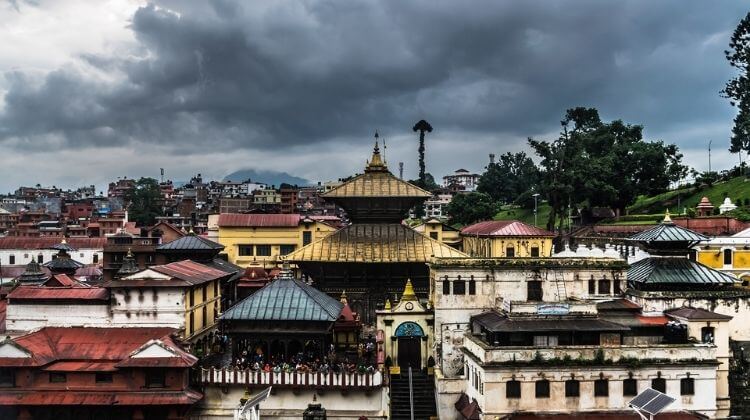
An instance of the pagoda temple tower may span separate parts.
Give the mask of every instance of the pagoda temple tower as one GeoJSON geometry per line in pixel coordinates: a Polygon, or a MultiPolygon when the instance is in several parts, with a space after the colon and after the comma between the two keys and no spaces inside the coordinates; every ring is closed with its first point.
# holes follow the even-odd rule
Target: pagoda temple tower
{"type": "Polygon", "coordinates": [[[352,310],[360,314],[364,323],[372,325],[375,321],[375,310],[382,306],[387,299],[396,300],[407,280],[411,279],[418,297],[426,300],[429,290],[429,270],[426,264],[432,257],[466,257],[466,254],[417,232],[402,223],[410,208],[420,205],[433,194],[393,175],[388,169],[376,141],[372,156],[363,173],[322,195],[325,200],[333,202],[344,209],[351,220],[351,224],[286,256],[287,260],[297,264],[305,275],[311,278],[316,287],[334,297],[339,297],[345,290],[352,310]]]}

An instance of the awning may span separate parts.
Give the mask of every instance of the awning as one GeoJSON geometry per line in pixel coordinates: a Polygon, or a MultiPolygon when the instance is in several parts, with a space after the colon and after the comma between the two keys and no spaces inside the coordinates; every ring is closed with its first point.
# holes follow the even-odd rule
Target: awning
{"type": "Polygon", "coordinates": [[[477,323],[491,332],[540,332],[563,331],[602,331],[621,332],[631,330],[628,327],[615,323],[596,318],[534,318],[512,319],[493,311],[472,317],[472,321],[477,323]]]}

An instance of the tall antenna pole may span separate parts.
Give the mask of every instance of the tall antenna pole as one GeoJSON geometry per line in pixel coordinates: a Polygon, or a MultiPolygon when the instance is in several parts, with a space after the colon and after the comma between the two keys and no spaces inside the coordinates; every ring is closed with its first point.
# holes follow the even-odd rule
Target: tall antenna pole
{"type": "Polygon", "coordinates": [[[708,171],[711,172],[711,148],[712,140],[710,140],[708,146],[708,171]]]}

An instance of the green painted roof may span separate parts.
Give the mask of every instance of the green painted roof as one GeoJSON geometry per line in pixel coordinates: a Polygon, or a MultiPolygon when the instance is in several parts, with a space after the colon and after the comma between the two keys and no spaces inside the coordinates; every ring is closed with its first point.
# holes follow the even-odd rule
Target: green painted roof
{"type": "Polygon", "coordinates": [[[724,273],[683,257],[659,257],[655,258],[647,258],[633,263],[628,270],[627,277],[628,281],[649,284],[661,284],[722,285],[730,285],[737,282],[736,278],[724,273]]]}
{"type": "Polygon", "coordinates": [[[229,309],[220,317],[224,320],[247,321],[315,321],[332,322],[337,320],[344,305],[337,300],[301,281],[291,278],[291,274],[282,272],[278,279],[268,284],[257,292],[241,301],[229,309]]]}
{"type": "Polygon", "coordinates": [[[668,222],[664,222],[652,228],[634,235],[627,239],[634,241],[650,243],[651,242],[699,242],[708,240],[709,238],[703,235],[677,225],[670,221],[668,222]]]}

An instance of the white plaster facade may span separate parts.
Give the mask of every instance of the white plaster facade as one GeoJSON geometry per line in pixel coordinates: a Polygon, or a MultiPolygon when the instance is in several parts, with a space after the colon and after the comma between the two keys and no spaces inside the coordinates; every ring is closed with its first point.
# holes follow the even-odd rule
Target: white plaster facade
{"type": "Polygon", "coordinates": [[[131,289],[121,288],[111,289],[112,302],[111,313],[111,322],[113,326],[130,326],[137,325],[143,327],[169,327],[185,330],[185,292],[181,288],[163,287],[140,287],[131,289]]]}
{"type": "MultiPolygon", "coordinates": [[[[47,249],[0,249],[0,265],[5,266],[23,266],[29,263],[33,259],[38,261],[39,255],[41,255],[41,263],[45,263],[51,261],[53,257],[58,254],[59,250],[47,249]]],[[[86,265],[96,264],[102,262],[103,252],[103,248],[84,248],[69,252],[71,258],[86,265]]]]}
{"type": "Polygon", "coordinates": [[[109,303],[105,301],[95,304],[67,304],[63,305],[47,304],[26,304],[12,303],[7,306],[6,321],[6,333],[12,337],[19,336],[34,330],[45,327],[71,327],[75,326],[94,327],[104,327],[110,325],[109,310],[109,303]]]}

